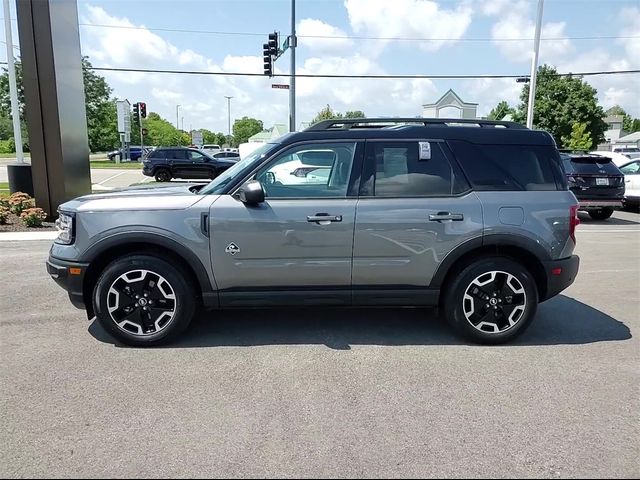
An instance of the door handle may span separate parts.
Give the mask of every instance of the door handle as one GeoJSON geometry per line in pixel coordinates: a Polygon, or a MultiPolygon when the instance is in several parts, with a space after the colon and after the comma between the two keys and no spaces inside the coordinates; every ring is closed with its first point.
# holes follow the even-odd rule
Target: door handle
{"type": "Polygon", "coordinates": [[[429,214],[429,221],[435,221],[439,222],[444,221],[464,221],[464,214],[445,212],[439,212],[436,214],[429,214]]]}
{"type": "Polygon", "coordinates": [[[342,222],[342,215],[332,215],[325,213],[318,213],[315,215],[307,216],[307,221],[310,222],[324,223],[337,222],[342,222]]]}

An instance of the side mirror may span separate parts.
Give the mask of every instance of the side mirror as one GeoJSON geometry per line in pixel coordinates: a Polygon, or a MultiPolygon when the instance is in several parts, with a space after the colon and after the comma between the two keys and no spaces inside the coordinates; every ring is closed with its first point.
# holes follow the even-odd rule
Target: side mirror
{"type": "Polygon", "coordinates": [[[251,180],[242,186],[239,190],[239,199],[244,203],[248,205],[256,205],[265,202],[265,196],[263,188],[260,182],[255,180],[251,180]]]}

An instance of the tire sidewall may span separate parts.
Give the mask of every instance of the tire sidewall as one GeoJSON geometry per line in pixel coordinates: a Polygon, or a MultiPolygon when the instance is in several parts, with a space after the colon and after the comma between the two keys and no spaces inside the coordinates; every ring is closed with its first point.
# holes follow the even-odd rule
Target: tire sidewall
{"type": "Polygon", "coordinates": [[[531,323],[536,314],[538,302],[538,290],[533,276],[519,263],[509,258],[503,257],[485,257],[470,264],[459,272],[448,287],[446,292],[444,310],[447,321],[462,335],[473,342],[484,344],[497,344],[506,342],[523,333],[531,323]],[[524,312],[517,324],[504,332],[496,333],[482,332],[471,325],[464,315],[463,302],[464,295],[471,282],[479,276],[490,271],[503,271],[514,275],[524,287],[526,296],[526,304],[524,312]]]}
{"type": "Polygon", "coordinates": [[[94,311],[97,319],[105,330],[122,343],[132,346],[151,346],[165,343],[174,338],[187,328],[194,315],[196,300],[193,295],[194,290],[185,272],[160,258],[148,255],[132,255],[114,261],[107,266],[99,278],[94,289],[93,300],[94,311]],[[176,297],[176,310],[171,323],[157,333],[149,336],[137,336],[127,332],[118,327],[109,314],[107,306],[107,294],[113,282],[121,275],[129,271],[138,269],[149,270],[162,276],[170,283],[176,297]]]}
{"type": "Polygon", "coordinates": [[[170,172],[166,169],[162,168],[163,169],[160,169],[156,172],[155,177],[156,181],[161,182],[166,182],[171,180],[172,176],[170,172]],[[161,179],[162,175],[166,177],[166,179],[161,179]]]}

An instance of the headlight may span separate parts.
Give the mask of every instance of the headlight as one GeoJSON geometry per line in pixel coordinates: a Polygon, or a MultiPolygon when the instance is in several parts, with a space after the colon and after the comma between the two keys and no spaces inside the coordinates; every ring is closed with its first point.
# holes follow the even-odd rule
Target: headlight
{"type": "Polygon", "coordinates": [[[69,244],[73,243],[74,239],[74,216],[60,212],[59,213],[58,221],[56,219],[56,226],[59,230],[59,234],[55,241],[56,243],[63,244],[69,244]]]}

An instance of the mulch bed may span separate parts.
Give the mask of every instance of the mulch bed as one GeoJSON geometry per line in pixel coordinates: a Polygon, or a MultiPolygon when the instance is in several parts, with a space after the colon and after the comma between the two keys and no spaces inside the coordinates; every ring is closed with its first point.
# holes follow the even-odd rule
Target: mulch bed
{"type": "Polygon", "coordinates": [[[7,224],[0,225],[0,232],[11,232],[52,231],[56,231],[55,222],[50,222],[44,221],[42,227],[26,227],[22,222],[18,216],[11,213],[7,220],[7,224]]]}

